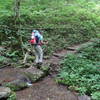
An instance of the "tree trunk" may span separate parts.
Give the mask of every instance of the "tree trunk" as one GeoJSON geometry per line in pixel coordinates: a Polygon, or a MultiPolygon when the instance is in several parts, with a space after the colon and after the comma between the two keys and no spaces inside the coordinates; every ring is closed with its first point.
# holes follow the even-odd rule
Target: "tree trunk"
{"type": "Polygon", "coordinates": [[[15,0],[15,4],[14,11],[15,22],[15,26],[17,23],[16,23],[20,18],[20,8],[21,0],[15,0]]]}

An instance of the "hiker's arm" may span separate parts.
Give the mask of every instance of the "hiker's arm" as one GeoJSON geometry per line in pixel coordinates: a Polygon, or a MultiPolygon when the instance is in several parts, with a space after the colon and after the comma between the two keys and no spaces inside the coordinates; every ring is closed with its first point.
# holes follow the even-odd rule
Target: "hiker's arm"
{"type": "Polygon", "coordinates": [[[40,43],[44,45],[48,44],[48,41],[44,41],[43,38],[44,37],[40,34],[39,33],[40,37],[40,43]]]}
{"type": "Polygon", "coordinates": [[[41,43],[44,45],[48,44],[48,41],[45,41],[41,40],[41,43]]]}

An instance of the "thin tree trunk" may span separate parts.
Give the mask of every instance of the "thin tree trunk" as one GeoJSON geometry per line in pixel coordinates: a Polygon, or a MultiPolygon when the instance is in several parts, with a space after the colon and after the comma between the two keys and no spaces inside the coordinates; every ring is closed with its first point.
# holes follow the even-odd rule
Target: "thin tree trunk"
{"type": "Polygon", "coordinates": [[[20,18],[20,8],[21,0],[15,0],[15,4],[14,11],[15,22],[15,26],[17,23],[16,23],[20,18]]]}
{"type": "Polygon", "coordinates": [[[14,18],[15,24],[16,33],[18,37],[17,39],[18,39],[20,43],[18,44],[21,45],[21,48],[22,50],[24,56],[25,54],[23,47],[23,42],[21,34],[21,29],[20,16],[20,11],[21,1],[23,0],[15,0],[14,14],[14,18]]]}

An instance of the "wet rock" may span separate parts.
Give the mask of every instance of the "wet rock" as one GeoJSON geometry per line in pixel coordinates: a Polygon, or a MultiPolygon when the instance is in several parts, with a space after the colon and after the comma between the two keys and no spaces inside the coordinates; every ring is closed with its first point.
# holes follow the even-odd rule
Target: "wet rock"
{"type": "Polygon", "coordinates": [[[34,67],[31,67],[29,68],[24,71],[23,72],[24,75],[28,77],[31,82],[35,82],[40,79],[40,78],[44,76],[44,72],[39,69],[38,69],[34,67]]]}
{"type": "Polygon", "coordinates": [[[8,98],[10,96],[11,92],[10,88],[6,87],[0,87],[0,99],[4,98],[8,98]]]}
{"type": "Polygon", "coordinates": [[[79,95],[78,100],[91,100],[91,98],[89,96],[85,95],[81,96],[80,97],[79,95]]]}

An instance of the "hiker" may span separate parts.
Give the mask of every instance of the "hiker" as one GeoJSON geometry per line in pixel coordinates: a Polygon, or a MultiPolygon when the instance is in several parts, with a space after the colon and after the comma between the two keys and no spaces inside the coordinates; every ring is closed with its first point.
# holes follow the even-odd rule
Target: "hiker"
{"type": "Polygon", "coordinates": [[[47,44],[47,42],[43,42],[43,35],[37,30],[33,30],[32,33],[30,43],[34,46],[35,54],[36,59],[35,60],[36,65],[41,65],[43,62],[43,50],[41,46],[44,44],[47,44]]]}

